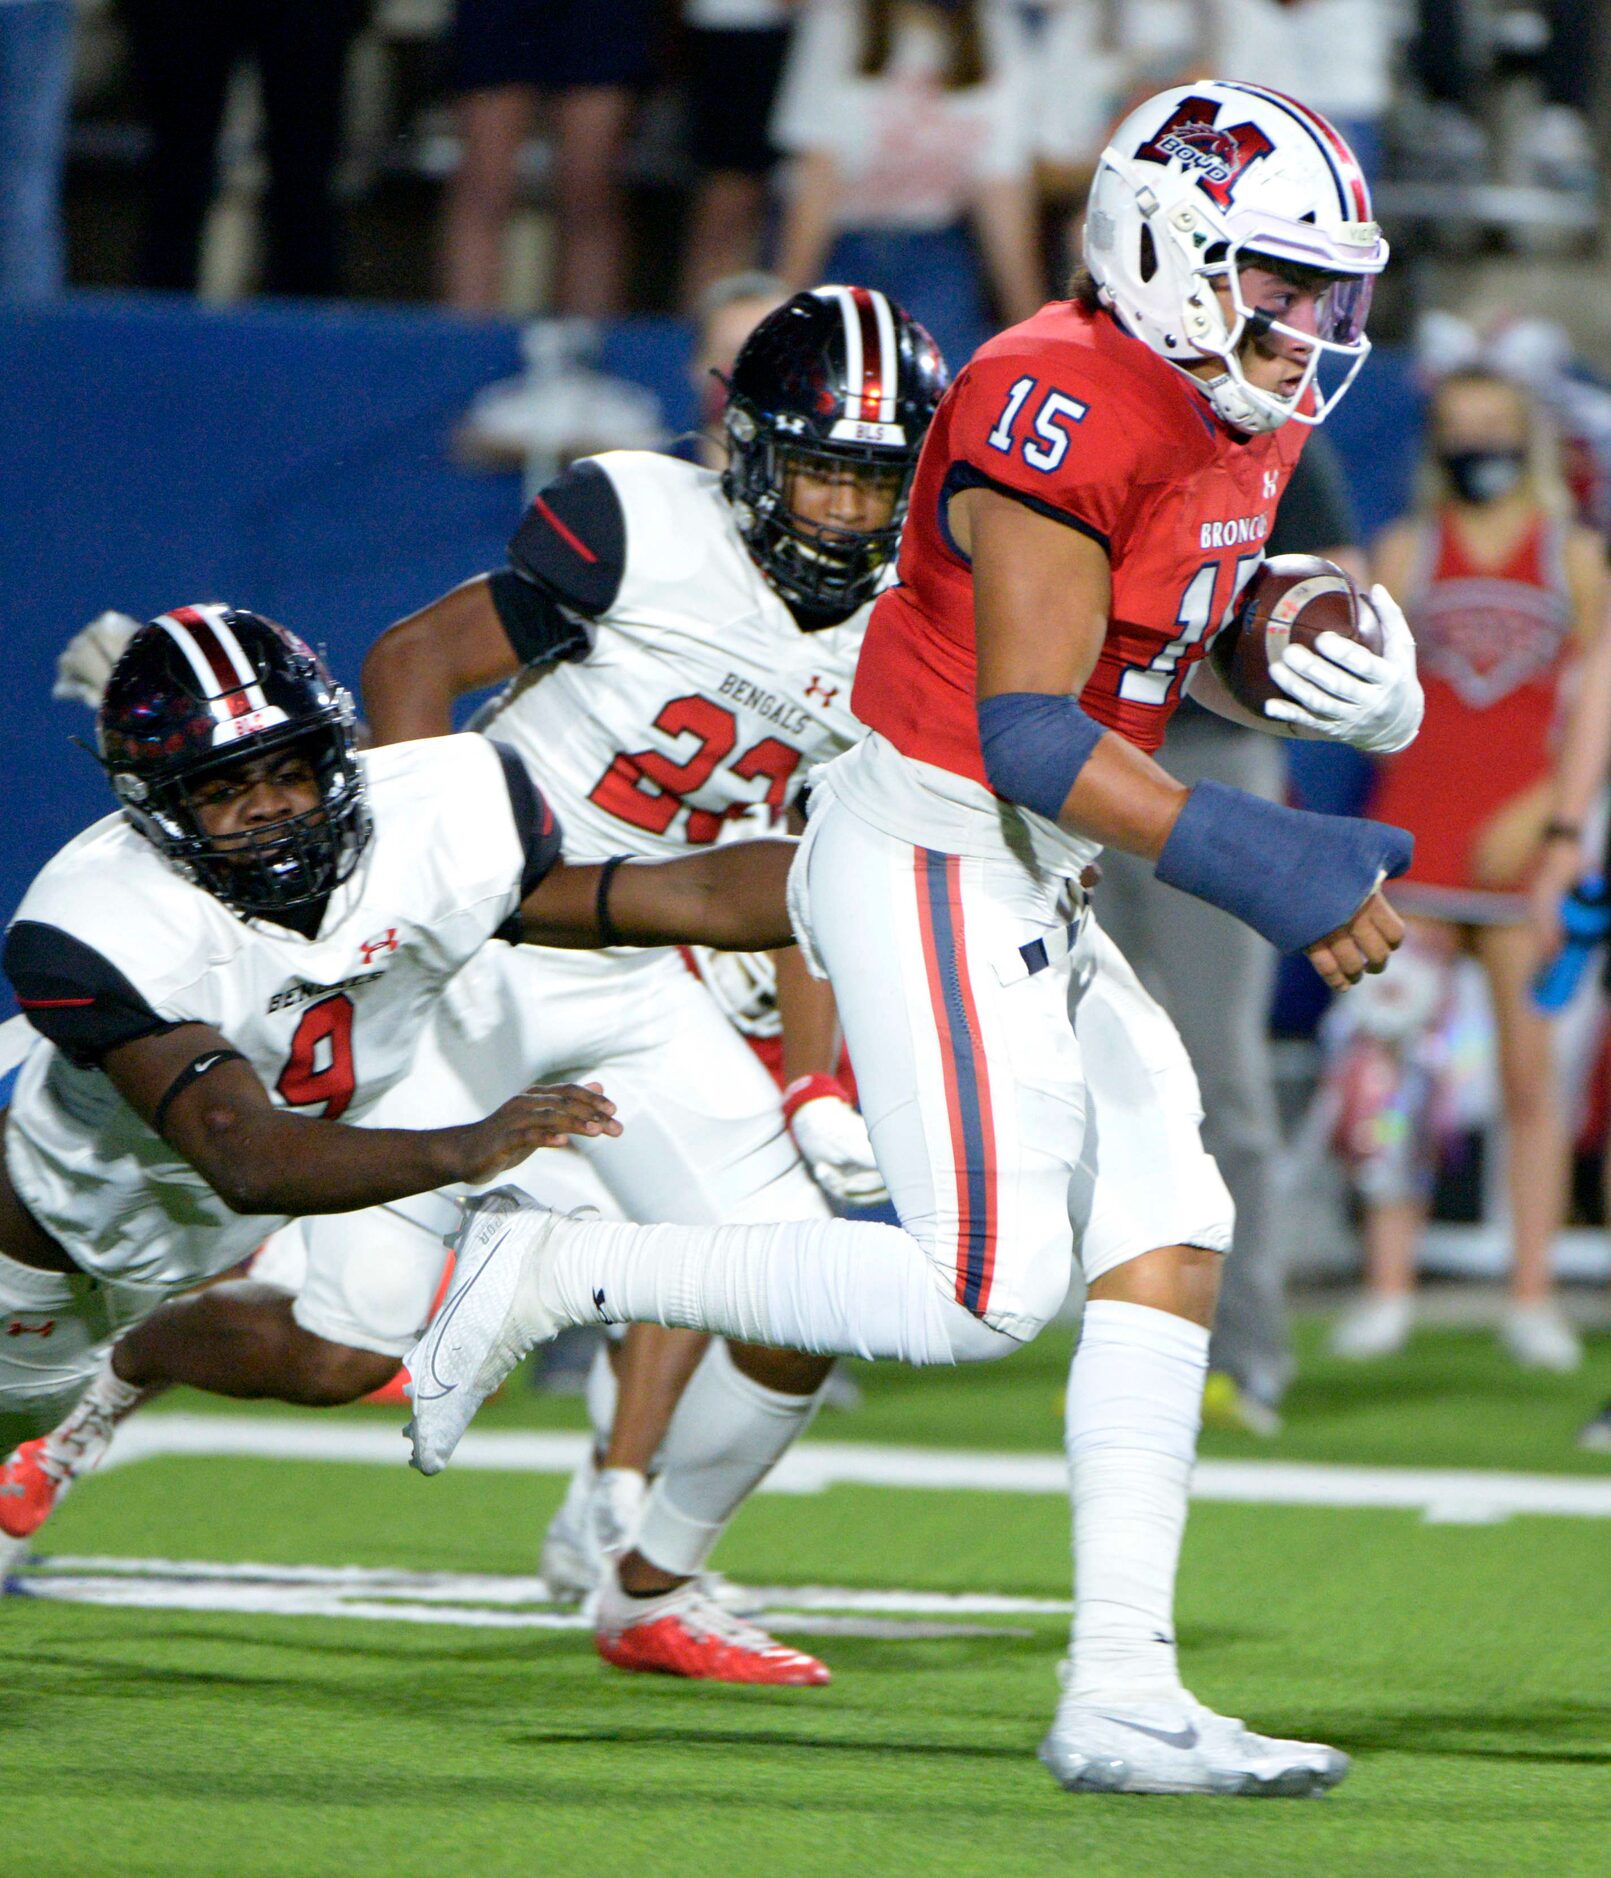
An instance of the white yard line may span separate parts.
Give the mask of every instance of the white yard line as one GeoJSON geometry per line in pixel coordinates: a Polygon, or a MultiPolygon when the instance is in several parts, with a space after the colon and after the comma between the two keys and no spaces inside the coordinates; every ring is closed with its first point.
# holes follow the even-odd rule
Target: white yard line
{"type": "MultiPolygon", "coordinates": [[[[487,1574],[409,1572],[380,1568],[307,1566],[60,1555],[41,1560],[9,1581],[16,1593],[35,1599],[110,1607],[277,1616],[308,1616],[472,1628],[586,1632],[593,1626],[578,1610],[520,1608],[546,1601],[546,1588],[539,1578],[487,1574]]],[[[897,1640],[1026,1637],[1035,1633],[1020,1625],[956,1621],[977,1616],[1068,1616],[1066,1601],[822,1587],[776,1588],[761,1591],[768,1626],[791,1633],[897,1640]]]]}
{"type": "MultiPolygon", "coordinates": [[[[1611,1519],[1611,1476],[1566,1476],[1449,1469],[1436,1470],[1272,1461],[1204,1461],[1197,1465],[1193,1492],[1197,1499],[1244,1504],[1409,1510],[1438,1523],[1487,1523],[1522,1514],[1611,1519]]],[[[811,1495],[842,1485],[1063,1496],[1067,1488],[1061,1455],[987,1452],[806,1440],[788,1454],[764,1484],[761,1491],[811,1495]]],[[[169,1456],[238,1456],[262,1459],[403,1465],[408,1447],[394,1424],[363,1425],[349,1421],[173,1413],[134,1418],[120,1430],[105,1466],[169,1456]]],[[[581,1434],[473,1429],[459,1445],[452,1465],[461,1470],[567,1475],[582,1459],[588,1438],[581,1434]]]]}

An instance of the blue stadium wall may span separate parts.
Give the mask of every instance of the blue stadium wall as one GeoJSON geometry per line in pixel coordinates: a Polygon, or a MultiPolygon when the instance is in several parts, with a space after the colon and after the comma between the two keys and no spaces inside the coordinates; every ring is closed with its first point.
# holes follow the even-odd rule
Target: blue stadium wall
{"type": "MultiPolygon", "coordinates": [[[[32,875],[59,845],[110,807],[96,764],[69,740],[89,733],[88,713],[49,698],[56,653],[77,628],[108,606],[147,616],[173,603],[222,598],[270,613],[325,647],[338,674],[354,684],[364,649],[386,624],[499,560],[520,508],[518,478],[463,470],[450,460],[449,435],[476,390],[520,369],[515,325],[470,323],[427,312],[268,306],[218,312],[164,297],[80,295],[47,312],[0,311],[0,644],[5,645],[4,726],[0,733],[0,913],[9,918],[32,875]]],[[[1362,526],[1372,531],[1395,514],[1408,489],[1418,409],[1402,360],[1378,352],[1329,427],[1350,469],[1362,526]]],[[[626,321],[607,329],[599,366],[657,391],[673,432],[693,422],[688,329],[672,320],[626,321]]]]}

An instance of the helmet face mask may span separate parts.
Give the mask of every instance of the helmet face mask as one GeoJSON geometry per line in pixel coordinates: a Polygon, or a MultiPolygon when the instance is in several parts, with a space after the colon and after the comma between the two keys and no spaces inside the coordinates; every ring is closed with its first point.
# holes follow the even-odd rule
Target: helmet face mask
{"type": "Polygon", "coordinates": [[[1289,420],[1313,427],[1322,423],[1345,394],[1373,348],[1365,330],[1375,277],[1325,274],[1312,287],[1312,330],[1287,323],[1271,302],[1281,297],[1267,288],[1248,297],[1247,274],[1267,275],[1278,285],[1290,278],[1279,258],[1233,245],[1220,263],[1200,270],[1211,286],[1223,282],[1233,316],[1227,324],[1220,308],[1224,342],[1209,349],[1225,362],[1228,385],[1220,397],[1242,416],[1219,412],[1239,428],[1253,432],[1272,429],[1289,420]],[[1250,342],[1268,355],[1283,355],[1303,365],[1302,377],[1290,391],[1277,392],[1248,381],[1244,353],[1250,342]]]}
{"type": "Polygon", "coordinates": [[[1344,140],[1318,113],[1259,86],[1211,81],[1163,93],[1139,107],[1119,126],[1097,169],[1086,222],[1085,255],[1101,297],[1133,335],[1183,371],[1212,357],[1224,363],[1222,374],[1193,379],[1222,420],[1249,433],[1272,430],[1288,420],[1321,423],[1345,392],[1371,348],[1363,330],[1373,278],[1385,265],[1389,249],[1373,219],[1364,177],[1344,140]],[[1260,267],[1322,284],[1312,302],[1315,330],[1286,325],[1244,292],[1243,270],[1260,267]],[[1273,351],[1304,347],[1305,377],[1294,389],[1278,394],[1248,380],[1242,350],[1248,338],[1276,341],[1273,351]],[[1228,289],[1229,317],[1215,290],[1228,289]]]}
{"type": "Polygon", "coordinates": [[[753,424],[758,443],[745,453],[747,474],[735,489],[734,504],[741,532],[767,578],[787,602],[808,613],[842,619],[874,595],[897,552],[915,465],[915,452],[892,464],[887,448],[877,456],[852,446],[824,447],[808,441],[791,442],[786,432],[729,405],[729,435],[733,434],[735,417],[753,424]],[[830,487],[848,476],[860,483],[864,508],[887,511],[883,523],[867,527],[843,526],[800,513],[801,484],[830,487]]]}
{"type": "Polygon", "coordinates": [[[875,595],[894,561],[922,438],[946,382],[943,364],[930,336],[882,295],[861,288],[827,287],[797,295],[756,327],[736,360],[724,419],[729,460],[721,482],[747,549],[771,587],[795,610],[806,630],[842,620],[875,595]],[[859,485],[851,501],[833,499],[849,478],[859,485]]]}
{"type": "Polygon", "coordinates": [[[274,917],[319,903],[354,872],[372,832],[364,779],[357,760],[353,702],[302,640],[257,615],[210,606],[175,609],[133,636],[112,675],[97,723],[99,752],[125,816],[177,871],[244,917],[274,917]],[[268,823],[217,830],[215,807],[229,796],[217,784],[277,781],[284,792],[311,797],[309,806],[268,823]]]}

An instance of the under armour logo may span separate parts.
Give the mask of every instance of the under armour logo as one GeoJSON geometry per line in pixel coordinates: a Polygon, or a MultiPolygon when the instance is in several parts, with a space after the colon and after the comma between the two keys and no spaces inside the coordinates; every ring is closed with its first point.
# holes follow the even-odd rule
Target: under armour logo
{"type": "Polygon", "coordinates": [[[367,966],[373,963],[376,956],[383,952],[394,952],[398,949],[397,928],[387,928],[385,932],[362,943],[360,947],[363,963],[367,966]]]}
{"type": "Polygon", "coordinates": [[[1279,480],[1279,472],[1275,469],[1266,468],[1263,472],[1263,499],[1268,500],[1275,498],[1278,492],[1279,480]]]}
{"type": "Polygon", "coordinates": [[[607,1309],[605,1289],[601,1288],[595,1288],[592,1295],[594,1308],[598,1313],[600,1322],[607,1324],[616,1322],[607,1309]]]}
{"type": "Polygon", "coordinates": [[[14,1320],[8,1324],[6,1334],[13,1338],[25,1335],[51,1336],[55,1328],[55,1320],[51,1319],[41,1324],[31,1325],[14,1320]]]}
{"type": "Polygon", "coordinates": [[[818,698],[825,705],[831,704],[842,688],[838,685],[828,685],[821,676],[814,674],[805,688],[804,695],[808,698],[818,698]]]}

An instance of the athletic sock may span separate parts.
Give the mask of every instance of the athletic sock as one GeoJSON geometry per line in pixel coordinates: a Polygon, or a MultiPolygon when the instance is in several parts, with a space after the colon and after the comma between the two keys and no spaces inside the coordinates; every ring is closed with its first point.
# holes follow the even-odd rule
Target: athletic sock
{"type": "Polygon", "coordinates": [[[1173,1620],[1174,1587],[1197,1439],[1209,1340],[1208,1330],[1174,1314],[1126,1302],[1098,1300],[1087,1304],[1068,1385],[1065,1440],[1073,1505],[1075,1604],[1067,1698],[1076,1701],[1180,1698],[1173,1620]]]}
{"type": "Polygon", "coordinates": [[[852,1355],[924,1365],[986,1360],[1019,1348],[1017,1340],[989,1328],[947,1294],[944,1279],[912,1237],[894,1225],[832,1220],[737,1226],[634,1225],[586,1220],[565,1221],[534,1273],[538,1311],[571,1323],[646,1321],[818,1354],[852,1355]]]}
{"type": "Polygon", "coordinates": [[[73,1479],[93,1470],[108,1449],[116,1426],[148,1398],[162,1391],[158,1389],[142,1389],[117,1377],[108,1352],[75,1408],[46,1438],[41,1460],[62,1479],[73,1479]]]}
{"type": "Polygon", "coordinates": [[[821,1394],[787,1394],[759,1383],[738,1370],[725,1343],[714,1341],[695,1371],[672,1418],[661,1450],[661,1469],[650,1494],[635,1542],[636,1550],[661,1570],[688,1577],[699,1572],[733,1514],[812,1420],[821,1394]]]}

